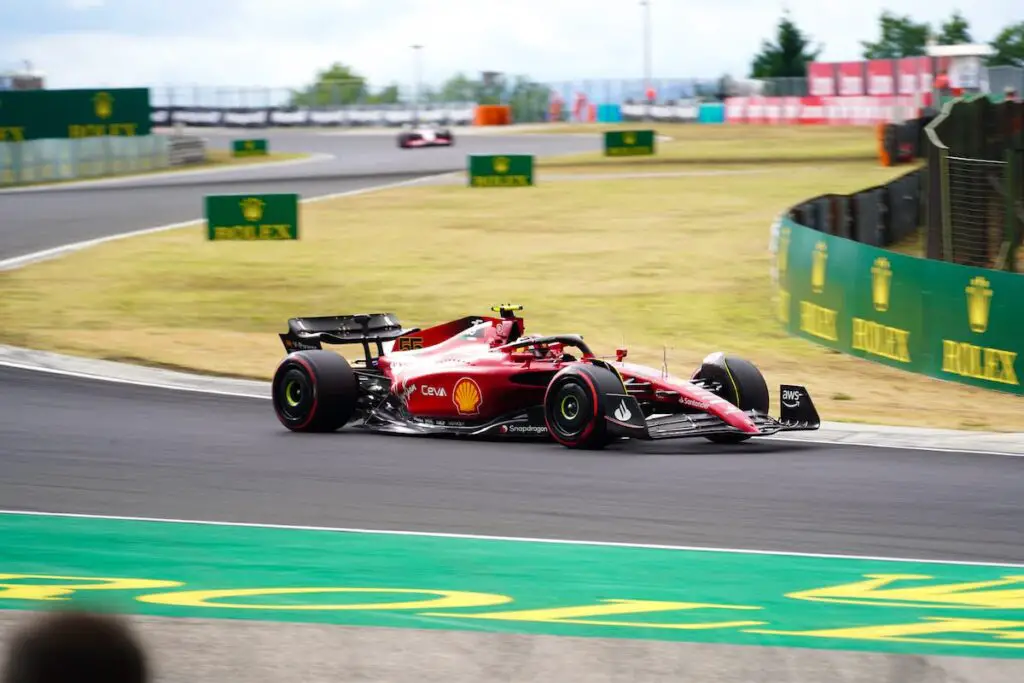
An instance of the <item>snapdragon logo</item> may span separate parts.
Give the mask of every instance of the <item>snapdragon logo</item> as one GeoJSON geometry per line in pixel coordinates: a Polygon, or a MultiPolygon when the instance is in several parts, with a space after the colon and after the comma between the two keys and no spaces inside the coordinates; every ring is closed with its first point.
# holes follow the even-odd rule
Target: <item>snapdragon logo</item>
{"type": "Polygon", "coordinates": [[[519,433],[538,434],[547,433],[547,428],[543,426],[525,424],[513,424],[511,425],[502,425],[499,431],[503,434],[514,433],[519,433]]]}

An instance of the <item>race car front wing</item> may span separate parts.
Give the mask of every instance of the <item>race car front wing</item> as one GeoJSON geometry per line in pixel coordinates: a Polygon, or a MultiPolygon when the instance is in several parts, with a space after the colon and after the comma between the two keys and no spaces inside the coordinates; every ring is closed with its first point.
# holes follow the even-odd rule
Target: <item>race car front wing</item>
{"type": "Polygon", "coordinates": [[[636,399],[629,395],[609,395],[619,407],[610,415],[606,416],[610,431],[616,435],[645,440],[656,440],[706,436],[714,434],[748,434],[752,436],[768,436],[784,431],[812,431],[820,428],[820,418],[810,396],[805,387],[793,385],[781,385],[780,390],[781,415],[777,418],[752,409],[744,412],[759,431],[755,433],[744,432],[728,424],[715,415],[704,413],[653,415],[645,418],[636,399]]]}

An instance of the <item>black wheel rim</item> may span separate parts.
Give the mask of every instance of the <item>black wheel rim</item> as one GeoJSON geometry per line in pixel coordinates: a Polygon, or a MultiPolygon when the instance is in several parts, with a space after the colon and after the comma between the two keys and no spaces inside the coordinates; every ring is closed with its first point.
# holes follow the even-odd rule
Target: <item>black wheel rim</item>
{"type": "Polygon", "coordinates": [[[562,384],[557,390],[550,405],[550,416],[552,425],[559,436],[570,439],[578,436],[584,432],[592,420],[593,412],[593,404],[588,391],[578,383],[574,381],[562,384]]]}
{"type": "Polygon", "coordinates": [[[287,421],[300,421],[306,417],[313,403],[313,388],[306,373],[297,368],[290,368],[279,378],[275,393],[275,400],[278,410],[287,421]]]}

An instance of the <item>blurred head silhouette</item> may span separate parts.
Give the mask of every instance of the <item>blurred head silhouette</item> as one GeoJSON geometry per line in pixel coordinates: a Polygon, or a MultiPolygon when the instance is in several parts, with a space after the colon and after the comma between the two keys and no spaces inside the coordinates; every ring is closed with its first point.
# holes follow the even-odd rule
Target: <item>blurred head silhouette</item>
{"type": "Polygon", "coordinates": [[[148,676],[147,663],[141,646],[125,622],[112,616],[85,612],[63,611],[46,614],[37,618],[25,628],[14,636],[8,646],[0,683],[146,683],[148,676]]]}

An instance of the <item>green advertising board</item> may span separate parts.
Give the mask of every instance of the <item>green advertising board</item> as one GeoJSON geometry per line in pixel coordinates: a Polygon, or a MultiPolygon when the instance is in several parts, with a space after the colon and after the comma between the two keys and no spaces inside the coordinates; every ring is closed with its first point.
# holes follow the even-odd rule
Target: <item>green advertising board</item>
{"type": "Polygon", "coordinates": [[[534,157],[530,155],[468,155],[468,182],[471,187],[518,187],[534,185],[534,157]]]}
{"type": "Polygon", "coordinates": [[[206,195],[205,200],[205,214],[208,240],[239,240],[250,241],[273,240],[298,240],[298,194],[234,194],[230,195],[206,195]]]}
{"type": "Polygon", "coordinates": [[[637,130],[635,131],[605,131],[604,136],[604,150],[605,156],[639,156],[655,154],[655,130],[637,130]]]}
{"type": "Polygon", "coordinates": [[[846,353],[928,376],[1024,395],[1022,384],[1024,345],[1024,275],[971,267],[904,255],[832,236],[782,218],[778,227],[777,261],[779,318],[790,333],[846,353]]]}
{"type": "Polygon", "coordinates": [[[244,140],[232,140],[232,157],[238,157],[264,156],[269,153],[269,145],[267,139],[248,139],[244,140]]]}
{"type": "Polygon", "coordinates": [[[90,89],[11,91],[0,92],[0,142],[14,142],[49,139],[75,139],[114,136],[148,136],[152,132],[149,88],[126,88],[122,89],[90,89]]]}

